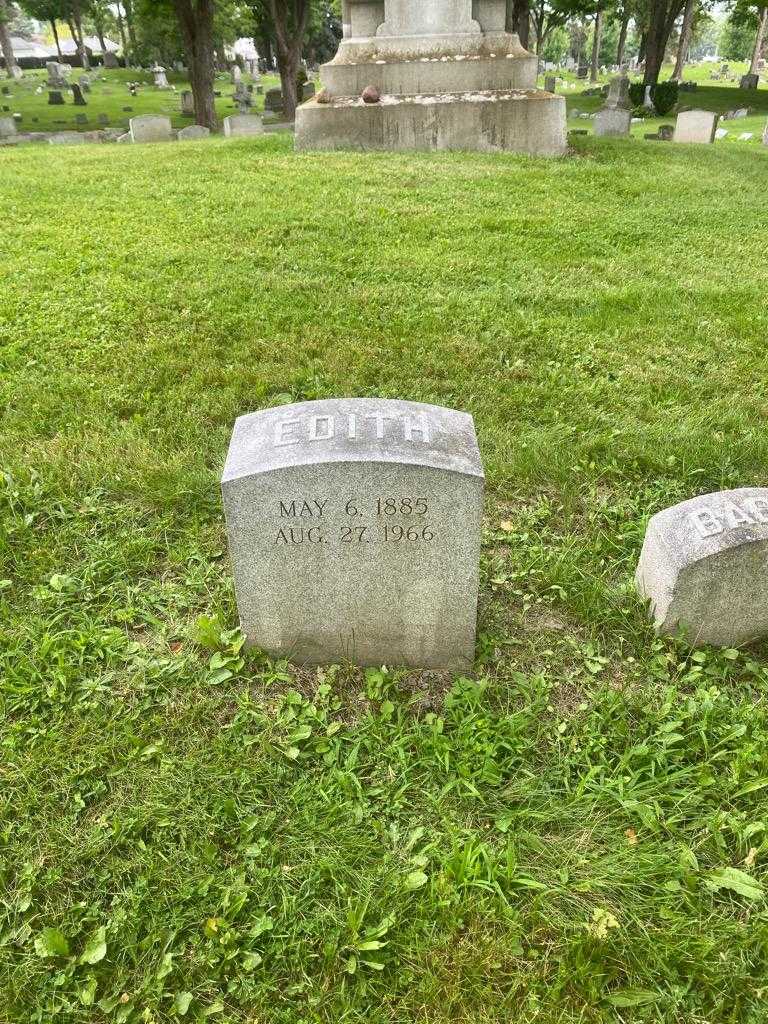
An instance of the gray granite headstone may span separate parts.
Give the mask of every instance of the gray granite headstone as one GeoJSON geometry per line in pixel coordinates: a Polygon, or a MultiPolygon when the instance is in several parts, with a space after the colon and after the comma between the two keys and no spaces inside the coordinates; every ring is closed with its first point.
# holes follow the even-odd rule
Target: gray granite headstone
{"type": "Polygon", "coordinates": [[[673,633],[682,628],[692,644],[738,645],[768,635],[768,488],[743,488],[695,497],[656,514],[649,522],[636,576],[639,594],[650,601],[658,632],[673,633]]]}
{"type": "Polygon", "coordinates": [[[595,115],[595,136],[620,137],[629,135],[631,122],[631,111],[623,108],[606,106],[595,115]]]}
{"type": "Polygon", "coordinates": [[[83,134],[76,131],[64,131],[53,133],[47,138],[50,145],[78,145],[85,144],[87,141],[83,134]]]}
{"type": "Polygon", "coordinates": [[[674,143],[691,143],[710,144],[714,141],[715,133],[717,127],[718,115],[710,111],[697,109],[678,113],[673,139],[674,143]]]}
{"type": "Polygon", "coordinates": [[[366,665],[392,665],[467,670],[474,660],[481,519],[484,477],[471,415],[444,408],[396,400],[342,399],[294,404],[242,416],[236,422],[221,483],[241,626],[248,640],[270,652],[305,663],[351,662],[366,665]]]}
{"type": "Polygon", "coordinates": [[[208,127],[200,125],[194,124],[179,130],[177,136],[178,141],[194,141],[202,138],[206,138],[210,136],[210,131],[208,127]]]}
{"type": "Polygon", "coordinates": [[[137,143],[171,141],[172,137],[172,128],[170,118],[159,115],[142,115],[130,119],[129,126],[132,141],[137,143]]]}
{"type": "Polygon", "coordinates": [[[223,129],[225,137],[234,137],[259,135],[263,133],[263,123],[259,116],[251,114],[237,114],[225,118],[223,122],[223,129]]]}

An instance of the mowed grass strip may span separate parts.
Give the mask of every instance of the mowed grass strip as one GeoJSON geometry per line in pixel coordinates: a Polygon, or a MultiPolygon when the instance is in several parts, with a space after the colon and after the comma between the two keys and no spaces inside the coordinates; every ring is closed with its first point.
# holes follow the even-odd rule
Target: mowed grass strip
{"type": "Polygon", "coordinates": [[[762,650],[696,652],[653,636],[631,582],[647,516],[693,492],[765,482],[766,153],[753,150],[581,142],[574,156],[556,161],[477,155],[294,155],[286,138],[252,141],[0,153],[6,231],[0,236],[0,684],[3,746],[0,833],[0,1017],[12,1021],[429,1022],[761,1021],[765,1011],[766,653],[762,650]],[[281,402],[346,395],[400,397],[454,406],[473,413],[488,474],[478,657],[471,679],[350,668],[303,672],[240,648],[217,482],[235,416],[281,402]]]}

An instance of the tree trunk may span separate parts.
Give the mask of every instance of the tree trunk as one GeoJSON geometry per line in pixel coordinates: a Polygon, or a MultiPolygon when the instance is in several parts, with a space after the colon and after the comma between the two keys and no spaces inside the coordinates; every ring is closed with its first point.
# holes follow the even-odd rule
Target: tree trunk
{"type": "Polygon", "coordinates": [[[629,20],[629,13],[625,10],[622,16],[620,26],[620,30],[617,48],[616,63],[620,69],[624,62],[629,20]]]}
{"type": "MultiPolygon", "coordinates": [[[[133,12],[133,5],[132,0],[122,0],[122,4],[125,14],[125,22],[128,35],[131,63],[133,64],[136,59],[137,48],[133,12]]],[[[126,54],[126,65],[128,62],[128,57],[126,54]]]]}
{"type": "Polygon", "coordinates": [[[196,123],[215,131],[218,126],[215,108],[214,91],[214,43],[213,30],[214,0],[172,0],[184,43],[194,104],[196,123]]]}
{"type": "Polygon", "coordinates": [[[638,53],[638,63],[644,64],[647,52],[647,31],[643,31],[639,42],[638,53]]]}
{"type": "Polygon", "coordinates": [[[129,65],[129,49],[125,30],[125,26],[120,5],[118,2],[115,6],[117,24],[121,42],[121,46],[123,53],[123,58],[127,68],[129,65]]]}
{"type": "Polygon", "coordinates": [[[72,7],[72,24],[73,33],[80,58],[81,66],[84,70],[90,70],[90,64],[84,42],[82,23],[82,12],[80,0],[73,0],[72,7]]]}
{"type": "Polygon", "coordinates": [[[672,80],[681,81],[683,76],[683,71],[687,58],[691,39],[693,18],[695,12],[696,0],[686,0],[686,3],[677,54],[675,68],[672,76],[672,80]]]}
{"type": "Polygon", "coordinates": [[[10,18],[10,13],[7,5],[6,0],[0,0],[0,47],[4,61],[6,74],[8,78],[15,79],[14,70],[17,66],[12,47],[8,25],[10,18]]]}
{"type": "Polygon", "coordinates": [[[102,60],[107,48],[104,36],[104,22],[102,17],[96,13],[97,9],[95,6],[92,10],[92,18],[101,49],[102,55],[102,60]]]}
{"type": "Polygon", "coordinates": [[[760,59],[767,28],[768,28],[768,7],[762,7],[759,12],[759,20],[755,44],[751,60],[749,74],[757,74],[758,68],[758,63],[760,59]]]}
{"type": "Polygon", "coordinates": [[[603,23],[603,10],[602,5],[598,5],[595,15],[593,42],[592,50],[591,63],[590,82],[594,84],[598,82],[599,56],[602,39],[603,23]]]}
{"type": "Polygon", "coordinates": [[[663,62],[666,47],[672,28],[681,8],[675,0],[653,0],[650,15],[650,20],[647,39],[645,70],[643,84],[655,88],[658,80],[663,62]]]}
{"type": "Polygon", "coordinates": [[[58,56],[60,61],[63,59],[57,27],[55,19],[50,19],[50,23],[54,40],[56,47],[58,56]]]}
{"type": "Polygon", "coordinates": [[[287,120],[294,120],[298,101],[297,78],[303,43],[307,27],[309,12],[309,0],[267,0],[274,27],[278,70],[280,75],[284,114],[287,120]]]}
{"type": "Polygon", "coordinates": [[[521,45],[528,50],[530,43],[530,4],[529,0],[514,0],[513,11],[513,31],[518,35],[521,45]]]}

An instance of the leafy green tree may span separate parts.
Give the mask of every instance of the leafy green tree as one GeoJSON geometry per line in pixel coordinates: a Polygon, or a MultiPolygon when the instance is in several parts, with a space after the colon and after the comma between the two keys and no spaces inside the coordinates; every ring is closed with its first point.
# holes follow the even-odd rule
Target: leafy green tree
{"type": "Polygon", "coordinates": [[[723,57],[730,60],[750,60],[750,72],[755,73],[765,40],[768,26],[768,7],[740,0],[735,5],[730,16],[724,24],[720,39],[720,51],[723,57]]]}
{"type": "Polygon", "coordinates": [[[536,53],[542,56],[552,34],[556,30],[562,28],[574,19],[584,15],[594,9],[594,3],[589,0],[534,0],[531,10],[531,16],[536,35],[536,53]]]}
{"type": "Polygon", "coordinates": [[[64,0],[20,0],[20,6],[29,16],[37,21],[50,24],[58,55],[61,60],[62,54],[58,32],[57,21],[65,19],[65,5],[64,0]]]}

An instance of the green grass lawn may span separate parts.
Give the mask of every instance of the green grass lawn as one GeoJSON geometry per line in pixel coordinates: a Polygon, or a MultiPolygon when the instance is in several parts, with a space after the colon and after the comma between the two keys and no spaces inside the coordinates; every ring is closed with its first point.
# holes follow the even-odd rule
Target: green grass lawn
{"type": "MultiPolygon", "coordinates": [[[[167,78],[177,91],[156,89],[151,72],[132,69],[114,70],[99,68],[89,73],[92,80],[92,92],[86,95],[87,107],[74,107],[71,91],[64,90],[65,106],[48,106],[47,72],[43,71],[26,71],[20,83],[7,83],[11,91],[11,97],[0,97],[0,105],[10,107],[7,113],[21,113],[23,118],[18,131],[87,131],[101,128],[97,115],[106,113],[110,127],[127,130],[130,117],[151,114],[168,115],[176,129],[193,123],[194,118],[181,116],[181,91],[191,88],[185,76],[168,70],[167,78]],[[130,82],[140,83],[136,98],[130,94],[128,86],[130,82]],[[78,114],[88,117],[87,125],[78,124],[76,118],[78,114]]],[[[222,94],[216,101],[216,110],[220,119],[238,112],[232,98],[234,88],[229,74],[219,74],[214,88],[222,94]]],[[[280,83],[276,76],[262,76],[260,82],[265,91],[280,83]]],[[[77,82],[84,73],[81,68],[73,68],[69,77],[69,82],[77,82]]],[[[254,95],[254,111],[263,111],[264,95],[254,95]]],[[[250,76],[244,75],[244,81],[251,83],[250,76]]]]}
{"type": "Polygon", "coordinates": [[[579,138],[574,157],[550,161],[490,155],[294,155],[288,138],[0,153],[4,227],[0,240],[0,743],[0,1019],[4,1022],[164,1022],[178,1019],[280,1024],[598,1024],[763,1024],[767,1013],[768,663],[765,649],[695,652],[654,636],[632,586],[646,518],[671,503],[715,488],[765,484],[768,452],[765,337],[768,332],[766,153],[745,147],[644,146],[579,138]],[[477,663],[468,678],[343,667],[304,672],[241,650],[217,483],[235,416],[280,402],[345,395],[398,397],[453,406],[473,413],[488,477],[477,663]]]}

